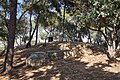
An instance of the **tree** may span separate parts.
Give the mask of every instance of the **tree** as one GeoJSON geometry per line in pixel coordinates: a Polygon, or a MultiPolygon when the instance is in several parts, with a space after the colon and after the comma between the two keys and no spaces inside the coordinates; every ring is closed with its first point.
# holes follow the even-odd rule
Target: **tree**
{"type": "MultiPolygon", "coordinates": [[[[17,25],[16,26],[15,37],[15,41],[19,46],[22,45],[22,41],[26,42],[27,37],[25,40],[25,37],[29,36],[27,34],[29,31],[29,27],[28,18],[25,16],[22,18],[21,19],[17,25]],[[19,44],[18,42],[19,39],[19,44]]],[[[16,23],[18,20],[17,18],[17,20],[16,23]]]]}
{"type": "Polygon", "coordinates": [[[108,56],[110,56],[107,58],[111,58],[115,57],[116,52],[115,51],[117,47],[116,43],[117,45],[119,42],[117,36],[120,36],[116,34],[118,32],[120,23],[120,15],[119,11],[120,7],[119,4],[120,6],[120,1],[118,0],[88,0],[90,1],[86,0],[82,2],[82,4],[81,8],[78,9],[81,10],[77,12],[76,15],[79,15],[79,24],[82,26],[84,26],[91,30],[97,31],[101,33],[104,37],[108,47],[108,52],[109,52],[108,56]]]}
{"type": "Polygon", "coordinates": [[[7,50],[5,56],[4,68],[3,71],[7,70],[8,72],[12,69],[13,65],[13,61],[14,51],[14,45],[15,35],[16,23],[16,19],[17,5],[17,0],[10,0],[10,19],[8,24],[10,25],[7,26],[8,30],[7,41],[7,50]]]}
{"type": "Polygon", "coordinates": [[[6,34],[7,36],[7,28],[6,30],[4,19],[3,21],[1,17],[0,20],[0,40],[2,41],[6,41],[6,36],[7,38],[6,34]]]}
{"type": "Polygon", "coordinates": [[[38,29],[39,24],[38,26],[38,24],[39,16],[38,14],[35,27],[32,33],[26,46],[26,48],[30,47],[31,46],[31,42],[34,34],[36,29],[37,31],[38,29]]]}
{"type": "MultiPolygon", "coordinates": [[[[36,25],[40,24],[45,27],[48,27],[53,28],[54,24],[55,24],[55,20],[58,20],[56,18],[57,16],[60,12],[60,7],[58,7],[57,3],[58,5],[58,1],[56,0],[55,1],[51,0],[44,0],[42,1],[41,1],[37,4],[33,5],[32,9],[30,10],[32,10],[31,13],[32,11],[34,15],[37,19],[36,15],[37,17],[39,14],[38,23],[36,25]],[[52,10],[55,9],[55,11],[52,10]]],[[[26,47],[30,47],[31,45],[32,36],[35,34],[33,33],[29,39],[28,43],[27,43],[26,47]]],[[[34,28],[33,32],[37,31],[36,32],[36,42],[34,43],[37,43],[37,38],[38,30],[38,26],[35,27],[37,28],[34,28]]]]}

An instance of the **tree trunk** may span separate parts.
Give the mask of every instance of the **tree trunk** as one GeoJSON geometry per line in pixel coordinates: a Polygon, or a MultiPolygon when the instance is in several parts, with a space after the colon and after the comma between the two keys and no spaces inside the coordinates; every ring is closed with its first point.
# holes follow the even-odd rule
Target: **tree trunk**
{"type": "Polygon", "coordinates": [[[32,33],[32,21],[31,21],[31,18],[32,18],[32,12],[30,8],[30,19],[29,20],[30,22],[29,40],[28,43],[27,43],[26,48],[27,48],[31,46],[31,41],[33,36],[36,29],[36,26],[34,30],[33,33],[32,33]],[[31,33],[32,33],[32,34],[31,33]]]}
{"type": "Polygon", "coordinates": [[[115,27],[111,33],[111,39],[109,39],[110,41],[108,42],[110,42],[108,46],[108,58],[110,59],[114,59],[116,56],[116,47],[117,49],[116,45],[117,35],[115,29],[115,27]]]}
{"type": "Polygon", "coordinates": [[[39,15],[38,15],[35,27],[31,36],[30,37],[30,38],[26,46],[26,48],[30,47],[31,46],[31,42],[36,29],[37,29],[38,25],[39,15]]]}
{"type": "Polygon", "coordinates": [[[37,24],[36,33],[36,38],[35,45],[37,45],[38,39],[38,23],[35,24],[37,24]]]}
{"type": "Polygon", "coordinates": [[[89,43],[92,43],[90,34],[90,30],[88,28],[88,39],[89,43]]]}
{"type": "Polygon", "coordinates": [[[32,19],[31,21],[32,17],[32,12],[30,8],[30,27],[29,38],[31,36],[32,30],[32,19]]]}
{"type": "Polygon", "coordinates": [[[81,37],[81,33],[82,32],[78,31],[78,40],[79,42],[83,42],[81,37]]]}
{"type": "Polygon", "coordinates": [[[61,39],[63,42],[64,38],[64,33],[65,21],[65,16],[66,8],[66,4],[65,2],[64,7],[63,17],[63,21],[62,32],[62,39],[61,39]]]}
{"type": "Polygon", "coordinates": [[[7,43],[7,50],[5,56],[4,66],[3,71],[6,71],[6,69],[8,73],[12,68],[13,64],[14,48],[15,35],[16,23],[16,19],[17,5],[17,0],[10,0],[10,19],[9,23],[8,28],[7,43]]]}
{"type": "Polygon", "coordinates": [[[19,40],[20,38],[20,40],[19,44],[22,45],[22,37],[20,36],[19,40]]]}
{"type": "MultiPolygon", "coordinates": [[[[49,33],[46,29],[45,27],[44,29],[47,34],[47,37],[49,35],[49,33]]],[[[47,38],[46,36],[45,41],[45,45],[46,45],[48,37],[47,38]]]]}

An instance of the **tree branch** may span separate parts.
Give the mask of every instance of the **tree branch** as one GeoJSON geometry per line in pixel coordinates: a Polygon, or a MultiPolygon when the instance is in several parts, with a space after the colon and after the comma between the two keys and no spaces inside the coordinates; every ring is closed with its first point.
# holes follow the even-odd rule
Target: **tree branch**
{"type": "Polygon", "coordinates": [[[108,42],[107,36],[100,30],[89,28],[91,27],[86,27],[89,29],[95,31],[101,32],[107,42],[108,42]]]}
{"type": "Polygon", "coordinates": [[[24,11],[19,18],[17,22],[18,25],[20,21],[24,14],[32,8],[32,7],[40,2],[40,0],[35,3],[29,8],[24,11]]]}

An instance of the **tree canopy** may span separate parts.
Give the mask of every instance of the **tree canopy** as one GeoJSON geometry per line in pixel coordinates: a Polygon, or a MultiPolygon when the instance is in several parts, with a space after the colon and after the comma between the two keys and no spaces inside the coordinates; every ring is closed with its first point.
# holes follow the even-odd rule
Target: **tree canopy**
{"type": "Polygon", "coordinates": [[[120,0],[0,0],[0,41],[6,41],[7,43],[7,53],[5,58],[12,57],[9,59],[5,61],[7,62],[12,66],[13,55],[16,44],[17,46],[17,41],[21,44],[27,45],[26,46],[26,48],[31,47],[34,41],[34,45],[37,45],[38,41],[38,40],[45,39],[45,40],[50,36],[55,37],[56,40],[60,40],[62,35],[62,41],[68,40],[69,41],[77,41],[81,42],[84,41],[83,38],[87,37],[90,42],[95,43],[102,44],[103,40],[106,45],[109,53],[108,57],[113,58],[112,53],[110,50],[113,49],[114,53],[119,46],[120,38],[120,0]],[[11,54],[11,56],[9,55],[7,54],[11,54]]]}

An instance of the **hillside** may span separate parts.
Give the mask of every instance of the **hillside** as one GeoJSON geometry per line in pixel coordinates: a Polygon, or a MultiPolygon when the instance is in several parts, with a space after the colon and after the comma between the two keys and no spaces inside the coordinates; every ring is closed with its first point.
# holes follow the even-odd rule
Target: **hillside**
{"type": "MultiPolygon", "coordinates": [[[[26,49],[18,50],[15,52],[14,61],[14,68],[12,73],[11,74],[11,79],[16,80],[119,80],[120,78],[120,58],[117,58],[117,59],[116,63],[109,61],[106,55],[106,51],[104,47],[95,45],[95,44],[84,43],[70,42],[50,42],[52,43],[43,44],[39,44],[30,48],[26,49]],[[25,63],[25,54],[31,52],[45,52],[50,50],[70,50],[71,53],[64,59],[55,60],[51,62],[50,62],[46,65],[37,67],[35,68],[26,66],[25,63]]],[[[0,75],[0,80],[7,80],[8,75],[4,73],[0,75]]],[[[0,57],[0,66],[2,66],[3,58],[4,57],[0,57]]]]}

